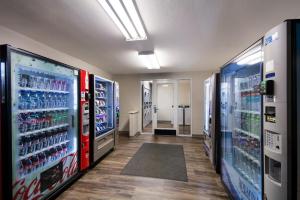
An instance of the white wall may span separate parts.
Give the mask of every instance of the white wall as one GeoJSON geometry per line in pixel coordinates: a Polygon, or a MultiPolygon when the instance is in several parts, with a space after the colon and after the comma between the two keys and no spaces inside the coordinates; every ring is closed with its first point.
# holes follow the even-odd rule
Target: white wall
{"type": "Polygon", "coordinates": [[[99,68],[77,58],[73,57],[69,55],[52,48],[46,45],[36,41],[26,36],[21,34],[2,26],[0,26],[0,44],[8,44],[17,48],[20,48],[43,56],[52,59],[72,66],[78,68],[87,70],[91,73],[99,75],[109,79],[111,79],[112,76],[99,68]]]}
{"type": "MultiPolygon", "coordinates": [[[[126,75],[116,75],[112,78],[120,83],[120,131],[128,131],[128,122],[129,118],[128,115],[128,111],[133,110],[140,110],[141,98],[140,94],[141,88],[140,81],[144,80],[161,79],[192,79],[192,109],[192,134],[202,134],[203,128],[203,92],[203,84],[204,80],[208,78],[213,72],[187,72],[185,73],[176,73],[148,74],[126,75]]],[[[139,124],[141,125],[141,121],[139,124]]]]}
{"type": "Polygon", "coordinates": [[[192,82],[188,79],[184,80],[180,80],[178,83],[178,97],[179,95],[178,101],[178,105],[190,105],[191,97],[191,86],[190,82],[192,82]]]}

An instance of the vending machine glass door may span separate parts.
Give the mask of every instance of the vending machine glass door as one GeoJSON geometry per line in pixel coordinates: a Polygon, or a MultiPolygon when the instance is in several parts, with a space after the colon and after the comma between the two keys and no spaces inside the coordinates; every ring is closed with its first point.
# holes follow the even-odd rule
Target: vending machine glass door
{"type": "Polygon", "coordinates": [[[11,123],[12,131],[12,171],[13,195],[12,199],[24,199],[45,198],[77,173],[78,167],[77,149],[78,145],[78,71],[38,56],[29,54],[15,50],[11,50],[10,54],[11,72],[11,112],[12,119],[11,123]]]}

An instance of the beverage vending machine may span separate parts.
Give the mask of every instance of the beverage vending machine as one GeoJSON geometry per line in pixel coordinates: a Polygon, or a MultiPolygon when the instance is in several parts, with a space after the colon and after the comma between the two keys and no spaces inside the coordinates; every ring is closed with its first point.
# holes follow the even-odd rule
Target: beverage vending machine
{"type": "Polygon", "coordinates": [[[115,120],[114,111],[114,86],[113,81],[91,74],[89,77],[90,91],[91,96],[90,103],[90,117],[91,121],[90,128],[90,161],[91,165],[95,165],[100,158],[114,148],[115,130],[115,125],[114,118],[115,120]]]}
{"type": "Polygon", "coordinates": [[[204,121],[205,121],[203,130],[204,134],[204,148],[213,166],[217,173],[219,173],[220,167],[220,150],[219,146],[220,142],[220,122],[219,115],[220,117],[219,96],[219,73],[215,73],[204,81],[204,121]]]}
{"type": "Polygon", "coordinates": [[[263,79],[261,87],[261,92],[264,96],[264,103],[263,107],[264,115],[263,121],[264,129],[264,184],[265,198],[268,200],[285,200],[300,199],[300,92],[299,88],[300,84],[300,19],[296,20],[288,20],[275,27],[266,33],[264,37],[264,56],[263,79]]]}
{"type": "Polygon", "coordinates": [[[118,82],[114,82],[114,99],[115,115],[115,121],[114,119],[115,125],[115,146],[118,142],[119,132],[119,128],[120,112],[120,95],[119,84],[118,82]]]}
{"type": "Polygon", "coordinates": [[[88,72],[84,70],[80,70],[80,134],[81,142],[80,149],[81,147],[80,170],[84,170],[88,168],[90,163],[89,159],[90,157],[90,143],[89,139],[90,135],[89,134],[90,128],[89,126],[90,122],[89,118],[90,114],[89,112],[90,108],[89,103],[89,96],[90,98],[89,91],[89,74],[88,72]]]}
{"type": "Polygon", "coordinates": [[[14,48],[8,45],[1,45],[0,50],[1,74],[1,117],[2,121],[1,128],[1,155],[3,163],[3,171],[6,175],[2,177],[3,185],[3,199],[9,200],[10,199],[22,200],[35,199],[47,199],[56,195],[63,189],[78,177],[78,131],[78,70],[72,67],[26,51],[14,48]]]}
{"type": "Polygon", "coordinates": [[[221,89],[220,97],[221,119],[221,178],[230,193],[231,199],[241,200],[261,200],[263,196],[263,166],[262,121],[262,97],[260,94],[260,85],[262,77],[263,49],[262,39],[240,54],[222,67],[220,75],[221,89]]]}

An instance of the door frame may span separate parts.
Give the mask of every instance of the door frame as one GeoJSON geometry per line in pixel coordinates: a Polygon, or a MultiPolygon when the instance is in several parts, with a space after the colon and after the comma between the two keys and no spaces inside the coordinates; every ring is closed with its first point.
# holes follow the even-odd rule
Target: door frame
{"type": "Polygon", "coordinates": [[[176,131],[176,136],[178,133],[178,116],[177,112],[178,102],[178,81],[175,79],[156,79],[152,81],[154,82],[153,83],[152,87],[153,91],[152,98],[153,109],[152,113],[152,117],[153,133],[155,129],[159,129],[174,130],[176,131]],[[154,107],[157,106],[157,97],[158,91],[157,89],[158,85],[162,85],[165,84],[173,84],[173,116],[174,114],[173,122],[173,128],[158,128],[157,125],[157,120],[158,122],[157,115],[154,111],[154,107]]]}
{"type": "Polygon", "coordinates": [[[140,95],[139,102],[139,106],[140,110],[139,115],[139,131],[141,134],[154,135],[153,120],[153,109],[152,112],[152,132],[143,132],[142,115],[142,108],[143,110],[142,103],[143,103],[142,90],[143,81],[152,81],[152,106],[154,105],[153,102],[153,90],[154,86],[153,81],[171,80],[175,83],[174,92],[174,114],[176,115],[174,121],[174,125],[176,132],[176,136],[185,137],[191,137],[193,136],[192,132],[193,128],[193,96],[192,92],[193,88],[193,82],[191,77],[186,77],[182,76],[184,77],[172,78],[173,77],[169,78],[162,79],[156,78],[150,79],[145,78],[140,80],[139,95],[140,95]],[[190,100],[190,112],[191,118],[190,129],[190,133],[189,135],[185,135],[179,134],[178,114],[178,99],[179,95],[178,90],[178,82],[181,80],[189,80],[190,82],[190,95],[191,93],[190,100]],[[175,102],[176,100],[176,104],[175,106],[175,102]]]}

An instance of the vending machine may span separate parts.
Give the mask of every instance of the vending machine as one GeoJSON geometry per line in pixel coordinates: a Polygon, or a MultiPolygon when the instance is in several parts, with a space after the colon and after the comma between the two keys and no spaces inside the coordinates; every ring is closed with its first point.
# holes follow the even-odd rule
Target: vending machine
{"type": "Polygon", "coordinates": [[[260,92],[264,95],[263,99],[264,103],[263,108],[264,115],[263,119],[264,137],[264,184],[265,198],[268,200],[285,200],[300,199],[300,107],[300,92],[299,88],[300,84],[300,20],[288,20],[268,31],[264,37],[264,56],[263,79],[260,92]]]}
{"type": "Polygon", "coordinates": [[[80,70],[80,140],[81,138],[80,144],[81,142],[80,149],[81,149],[80,168],[81,171],[86,170],[89,166],[90,162],[89,157],[90,159],[90,133],[89,135],[90,129],[90,119],[89,121],[90,114],[89,109],[90,111],[89,101],[90,97],[89,92],[89,74],[88,72],[84,70],[80,70]]]}
{"type": "Polygon", "coordinates": [[[120,97],[119,84],[118,82],[114,82],[114,105],[115,109],[114,113],[115,117],[114,123],[115,121],[115,146],[116,146],[118,142],[119,132],[119,128],[120,112],[120,97]]]}
{"type": "Polygon", "coordinates": [[[219,148],[220,142],[220,122],[219,115],[220,117],[219,94],[219,74],[215,73],[204,81],[204,115],[204,127],[203,131],[204,135],[204,148],[213,166],[217,173],[221,172],[220,171],[220,146],[219,148]]]}
{"type": "Polygon", "coordinates": [[[260,40],[226,64],[221,68],[220,79],[220,86],[221,140],[221,179],[228,190],[232,199],[239,200],[261,200],[263,197],[263,147],[262,140],[263,136],[262,131],[262,97],[260,94],[260,85],[262,78],[263,50],[263,42],[260,40]]]}
{"type": "Polygon", "coordinates": [[[90,91],[91,96],[90,103],[90,118],[91,122],[90,127],[90,161],[91,165],[95,165],[99,159],[107,153],[114,148],[115,131],[114,112],[114,86],[113,81],[91,74],[89,77],[90,91]]]}
{"type": "Polygon", "coordinates": [[[0,48],[1,76],[1,117],[2,121],[1,128],[1,154],[4,174],[1,179],[3,182],[3,199],[7,200],[12,199],[24,200],[33,199],[47,199],[56,195],[79,176],[78,139],[78,107],[78,70],[72,67],[29,52],[11,47],[3,44],[0,48]]]}

